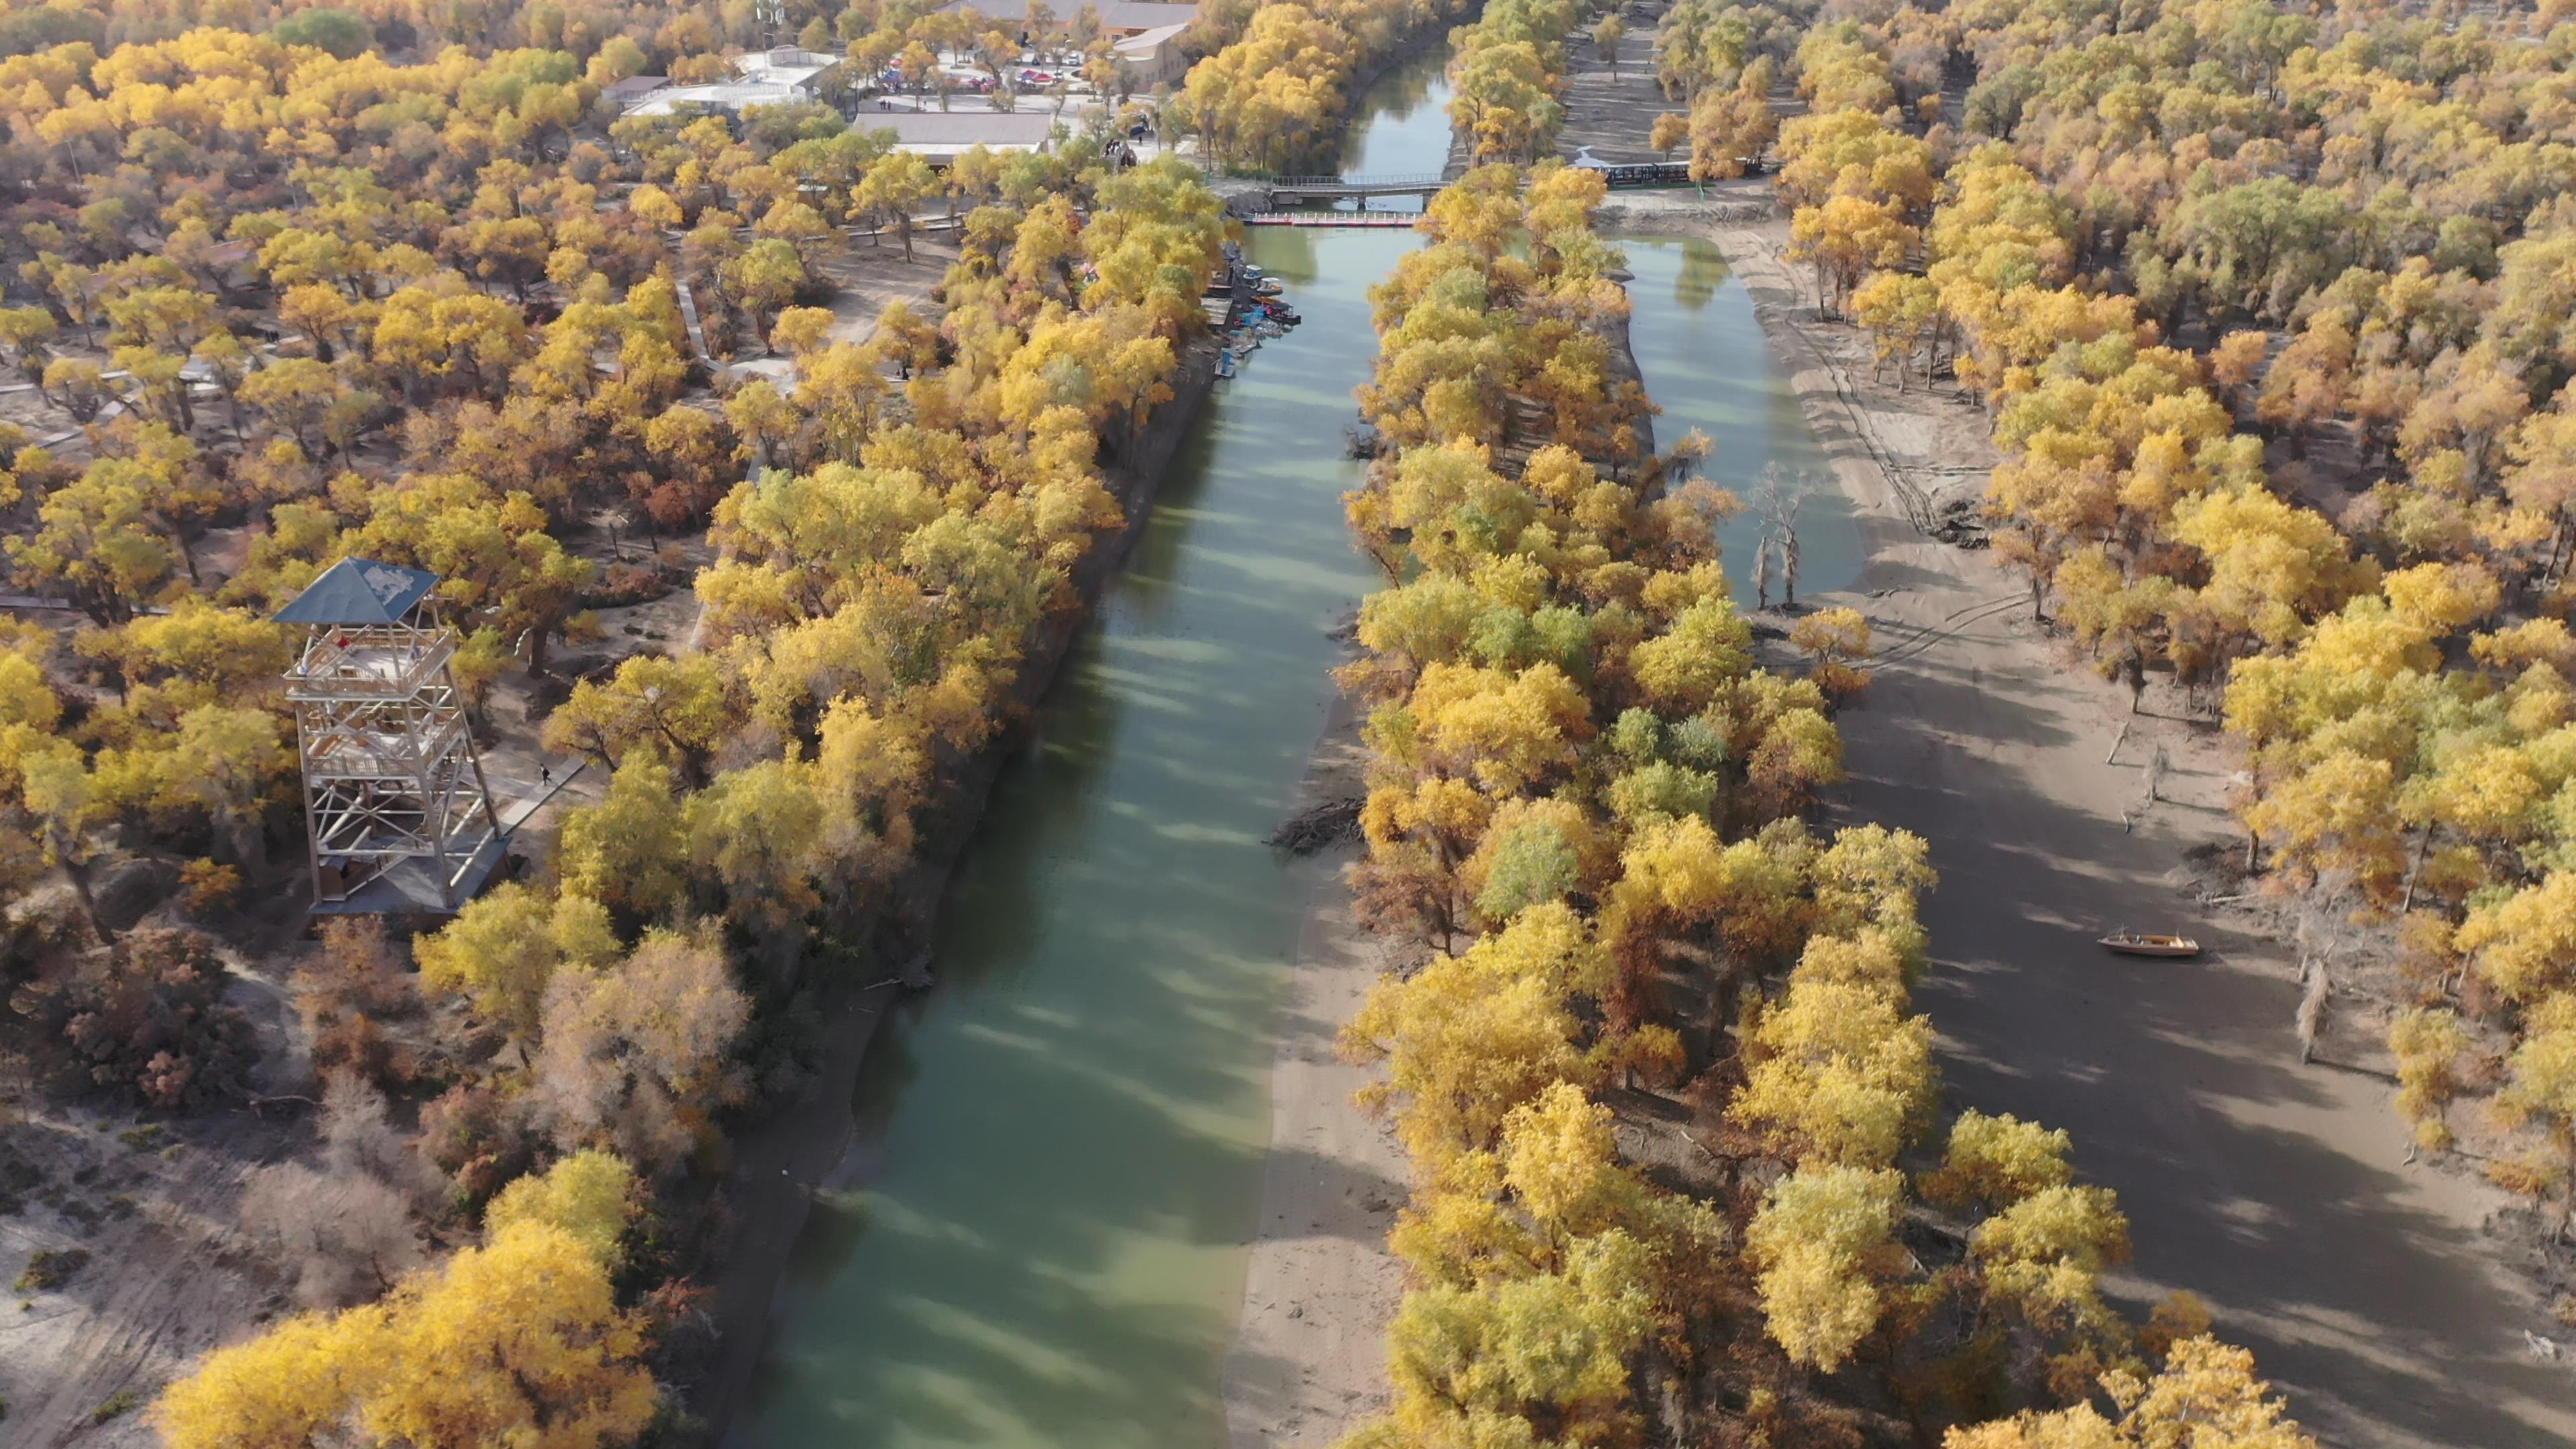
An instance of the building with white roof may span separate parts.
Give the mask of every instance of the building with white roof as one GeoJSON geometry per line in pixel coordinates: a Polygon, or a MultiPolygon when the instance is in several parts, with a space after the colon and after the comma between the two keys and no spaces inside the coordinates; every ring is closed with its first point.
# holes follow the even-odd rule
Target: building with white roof
{"type": "Polygon", "coordinates": [[[1186,74],[1191,62],[1181,47],[1180,38],[1188,27],[1184,22],[1156,27],[1116,40],[1113,46],[1117,62],[1138,89],[1148,89],[1159,84],[1178,83],[1186,74]]]}
{"type": "Polygon", "coordinates": [[[1057,118],[1046,108],[1023,111],[961,110],[949,112],[890,111],[886,112],[861,111],[853,121],[853,129],[861,132],[892,131],[895,136],[894,149],[919,154],[933,167],[944,168],[962,154],[979,144],[994,152],[1046,151],[1057,118]]]}
{"type": "MultiPolygon", "coordinates": [[[[1156,3],[1152,0],[1089,0],[1101,20],[1104,35],[1114,39],[1128,38],[1168,26],[1185,26],[1195,20],[1198,8],[1193,4],[1156,3]]],[[[974,12],[998,26],[1016,28],[1025,25],[1032,0],[951,0],[938,8],[943,13],[974,12]]],[[[1057,27],[1068,25],[1082,7],[1083,0],[1047,0],[1057,27]]]]}
{"type": "Polygon", "coordinates": [[[748,107],[808,103],[819,100],[824,85],[845,62],[843,57],[788,46],[743,55],[733,58],[734,79],[725,82],[683,86],[665,85],[649,91],[626,108],[625,114],[644,116],[683,114],[699,111],[722,111],[738,114],[748,107]]]}

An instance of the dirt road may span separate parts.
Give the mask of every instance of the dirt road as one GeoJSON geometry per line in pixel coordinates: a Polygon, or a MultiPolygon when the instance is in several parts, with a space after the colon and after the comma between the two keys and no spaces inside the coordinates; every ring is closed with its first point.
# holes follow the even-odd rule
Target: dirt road
{"type": "Polygon", "coordinates": [[[1839,808],[1927,836],[1942,880],[1926,911],[1935,960],[1917,995],[1941,1033],[1944,1075],[1955,1103],[2031,1117],[2073,1132],[2079,1170],[2118,1192],[2133,1224],[2135,1259],[2114,1289],[2141,1305],[2176,1287],[2199,1294],[2327,1444],[2416,1449],[2576,1442],[2576,1372],[2532,1354],[2523,1333],[2554,1329],[2479,1226],[2500,1196],[2431,1164],[2412,1164],[2384,1080],[2345,1068],[2298,1065],[2291,1021],[2298,990],[2280,953],[2203,919],[2167,878],[2188,846],[2227,836],[2219,749],[2178,724],[2149,722],[2109,764],[2127,703],[2036,634],[2017,581],[1974,554],[1924,540],[1905,520],[1907,497],[1983,464],[1982,419],[1948,393],[1899,396],[1870,384],[1864,344],[1849,329],[1818,327],[1777,256],[1783,228],[1772,222],[1710,232],[1746,282],[1863,519],[1871,564],[1846,598],[1875,618],[1884,657],[1865,707],[1844,717],[1853,778],[1839,808]],[[2199,962],[2156,963],[2107,958],[2091,938],[2118,927],[2190,930],[2215,948],[2199,962]],[[2123,826],[2141,791],[2141,760],[2158,738],[2173,752],[2172,803],[2123,826]]]}

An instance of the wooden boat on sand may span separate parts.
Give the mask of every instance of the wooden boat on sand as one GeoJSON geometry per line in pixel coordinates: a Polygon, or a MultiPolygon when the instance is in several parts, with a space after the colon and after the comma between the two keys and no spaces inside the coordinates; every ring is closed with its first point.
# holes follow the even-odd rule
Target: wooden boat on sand
{"type": "Polygon", "coordinates": [[[2099,938],[2099,944],[2117,954],[2164,958],[2184,958],[2197,956],[2202,948],[2196,939],[2183,936],[2118,932],[2099,938]]]}

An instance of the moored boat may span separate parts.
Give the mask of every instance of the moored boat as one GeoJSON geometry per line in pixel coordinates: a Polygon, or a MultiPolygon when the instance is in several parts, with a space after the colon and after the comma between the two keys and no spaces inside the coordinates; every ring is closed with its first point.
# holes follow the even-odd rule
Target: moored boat
{"type": "Polygon", "coordinates": [[[2099,944],[2117,954],[2164,958],[2179,958],[2197,956],[2202,948],[2196,939],[2183,936],[2118,932],[2099,938],[2099,944]]]}

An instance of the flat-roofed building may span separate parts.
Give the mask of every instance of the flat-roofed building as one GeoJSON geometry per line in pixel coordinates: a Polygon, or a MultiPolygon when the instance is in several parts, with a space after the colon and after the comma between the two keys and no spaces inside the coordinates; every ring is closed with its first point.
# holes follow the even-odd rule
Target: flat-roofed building
{"type": "MultiPolygon", "coordinates": [[[[1132,37],[1168,26],[1185,26],[1195,20],[1198,8],[1192,4],[1157,3],[1153,0],[1090,0],[1102,23],[1103,33],[1113,40],[1132,37]]],[[[1026,23],[1032,0],[952,0],[939,8],[942,13],[975,12],[996,25],[1015,31],[1026,23]]],[[[1081,0],[1047,0],[1058,28],[1068,25],[1081,6],[1081,0]]]]}
{"type": "Polygon", "coordinates": [[[1048,150],[1050,132],[1058,122],[1050,107],[1021,111],[960,110],[948,112],[878,111],[861,110],[852,122],[853,129],[864,132],[891,130],[895,135],[895,149],[919,154],[933,167],[946,168],[961,154],[980,144],[997,153],[1048,150]]]}
{"type": "Polygon", "coordinates": [[[747,107],[811,103],[820,100],[824,86],[845,63],[844,57],[789,46],[733,57],[734,79],[710,84],[680,86],[665,84],[650,90],[625,107],[625,114],[647,116],[722,111],[738,115],[747,107]]]}

